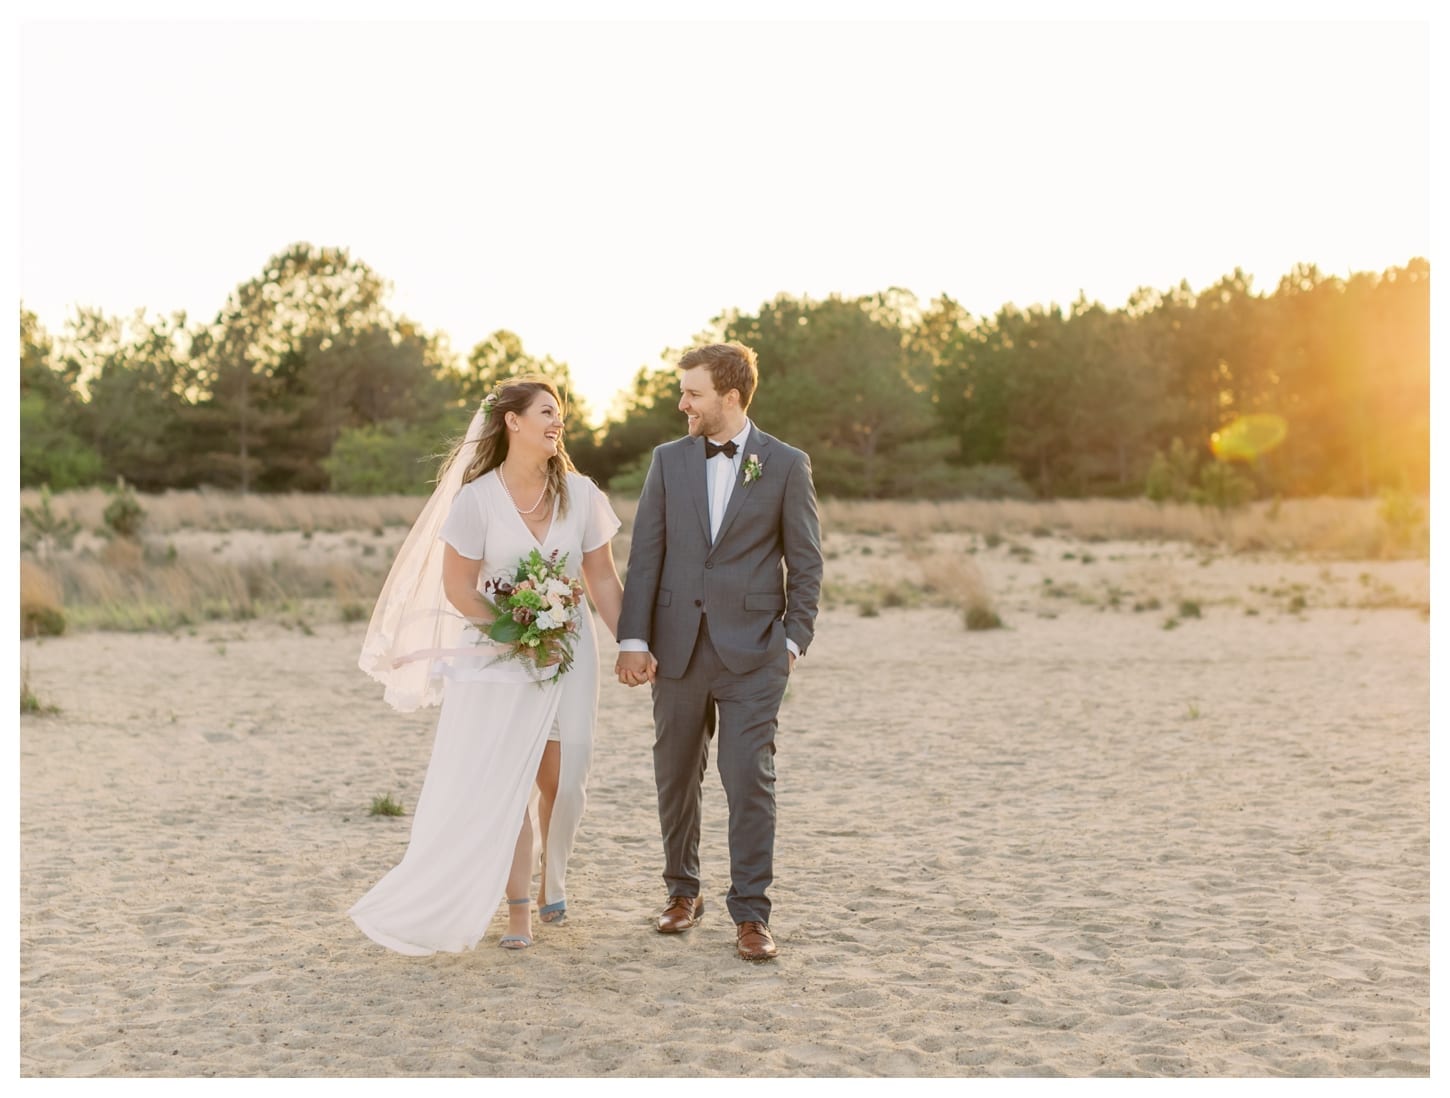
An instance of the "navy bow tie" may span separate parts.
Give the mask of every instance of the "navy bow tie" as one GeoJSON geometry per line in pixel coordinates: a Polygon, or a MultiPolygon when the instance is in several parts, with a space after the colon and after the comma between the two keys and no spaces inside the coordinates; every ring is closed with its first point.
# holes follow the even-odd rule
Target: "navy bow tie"
{"type": "Polygon", "coordinates": [[[723,444],[717,444],[706,438],[706,454],[707,460],[717,454],[723,453],[726,456],[733,459],[738,451],[738,447],[733,439],[723,444]]]}

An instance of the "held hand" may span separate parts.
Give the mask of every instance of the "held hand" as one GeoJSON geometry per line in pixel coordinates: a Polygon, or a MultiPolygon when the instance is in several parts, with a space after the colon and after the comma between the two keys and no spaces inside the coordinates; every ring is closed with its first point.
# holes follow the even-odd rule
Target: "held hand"
{"type": "Polygon", "coordinates": [[[650,652],[625,652],[621,651],[617,658],[615,669],[619,682],[632,687],[654,680],[657,662],[650,652]]]}

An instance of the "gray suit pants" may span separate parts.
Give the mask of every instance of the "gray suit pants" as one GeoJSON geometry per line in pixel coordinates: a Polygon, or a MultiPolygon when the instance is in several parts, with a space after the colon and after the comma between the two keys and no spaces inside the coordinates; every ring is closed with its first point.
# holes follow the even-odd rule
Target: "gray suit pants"
{"type": "Polygon", "coordinates": [[[776,817],[774,756],[778,712],[789,677],[788,656],[784,653],[763,667],[743,675],[732,673],[721,664],[702,616],[700,632],[683,678],[656,678],[652,689],[656,730],[654,760],[665,861],[664,879],[670,895],[697,896],[700,891],[698,850],[701,820],[702,782],[707,765],[709,737],[718,731],[717,764],[728,801],[731,885],[726,904],[734,922],[769,921],[771,905],[765,892],[773,880],[773,849],[776,817]]]}

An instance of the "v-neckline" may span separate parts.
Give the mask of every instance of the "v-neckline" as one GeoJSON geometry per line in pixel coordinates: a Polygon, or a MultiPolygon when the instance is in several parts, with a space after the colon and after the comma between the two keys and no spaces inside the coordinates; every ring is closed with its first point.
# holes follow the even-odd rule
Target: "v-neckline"
{"type": "Polygon", "coordinates": [[[493,472],[503,492],[504,499],[509,511],[513,514],[528,536],[539,549],[543,549],[556,524],[558,515],[558,500],[551,500],[550,522],[544,533],[543,538],[539,538],[530,527],[523,514],[519,512],[506,486],[500,469],[496,468],[493,472]]]}

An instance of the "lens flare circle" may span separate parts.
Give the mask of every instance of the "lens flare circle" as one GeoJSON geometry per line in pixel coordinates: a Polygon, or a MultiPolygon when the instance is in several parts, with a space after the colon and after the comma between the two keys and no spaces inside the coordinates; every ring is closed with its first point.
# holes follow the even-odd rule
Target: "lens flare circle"
{"type": "Polygon", "coordinates": [[[1219,461],[1252,462],[1282,443],[1287,434],[1288,426],[1285,418],[1273,413],[1258,413],[1240,416],[1210,436],[1210,450],[1219,461]]]}

